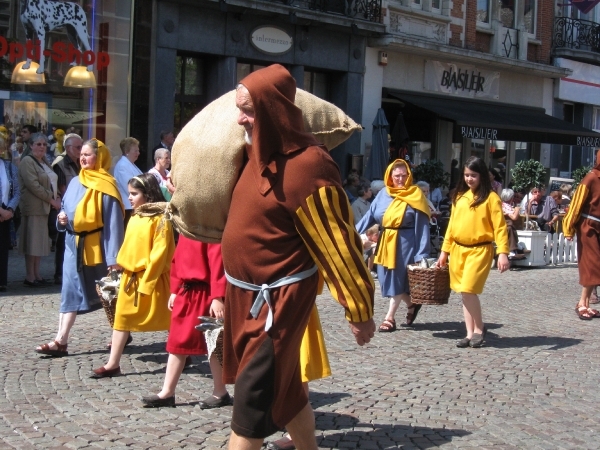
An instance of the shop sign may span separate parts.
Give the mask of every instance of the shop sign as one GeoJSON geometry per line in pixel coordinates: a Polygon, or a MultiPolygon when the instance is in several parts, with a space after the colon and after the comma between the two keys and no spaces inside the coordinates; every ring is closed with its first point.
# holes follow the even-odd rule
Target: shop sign
{"type": "Polygon", "coordinates": [[[263,26],[255,29],[251,34],[251,43],[257,50],[270,55],[279,55],[284,54],[292,48],[293,44],[293,38],[284,30],[280,28],[272,26],[263,26]]]}
{"type": "Polygon", "coordinates": [[[493,128],[477,127],[465,126],[461,126],[461,136],[465,138],[478,139],[498,140],[497,133],[498,135],[498,130],[493,128]]]}
{"type": "Polygon", "coordinates": [[[500,76],[499,72],[481,70],[473,66],[459,66],[455,64],[445,63],[429,60],[425,62],[424,85],[425,89],[436,92],[441,92],[455,95],[463,97],[478,98],[488,98],[499,99],[499,80],[500,76]]]}
{"type": "Polygon", "coordinates": [[[56,62],[60,63],[69,61],[78,65],[88,66],[90,71],[93,64],[99,70],[107,67],[111,59],[107,52],[95,52],[91,49],[90,40],[87,28],[88,21],[84,8],[76,2],[68,1],[61,2],[45,0],[21,0],[21,9],[20,20],[26,31],[26,45],[16,42],[8,43],[4,37],[0,37],[0,58],[8,54],[11,64],[24,57],[29,61],[34,60],[39,61],[38,73],[42,73],[45,69],[45,59],[50,58],[56,62]],[[49,32],[61,28],[66,29],[69,39],[74,44],[58,41],[53,44],[51,50],[46,48],[49,32]]]}
{"type": "Polygon", "coordinates": [[[577,137],[577,146],[594,147],[600,147],[600,137],[578,136],[577,137]]]}

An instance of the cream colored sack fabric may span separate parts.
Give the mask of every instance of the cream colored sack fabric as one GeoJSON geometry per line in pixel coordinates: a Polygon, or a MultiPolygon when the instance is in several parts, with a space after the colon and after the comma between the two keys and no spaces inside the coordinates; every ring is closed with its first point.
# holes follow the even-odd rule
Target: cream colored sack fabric
{"type": "MultiPolygon", "coordinates": [[[[208,105],[191,120],[180,132],[173,146],[171,178],[176,189],[170,204],[174,223],[179,232],[190,238],[207,242],[219,242],[227,219],[231,196],[241,168],[245,143],[243,127],[237,124],[238,111],[235,105],[235,90],[222,96],[208,105]]],[[[363,129],[339,108],[301,89],[297,89],[295,103],[303,112],[305,129],[311,132],[330,150],[344,142],[353,132],[363,129]]]]}

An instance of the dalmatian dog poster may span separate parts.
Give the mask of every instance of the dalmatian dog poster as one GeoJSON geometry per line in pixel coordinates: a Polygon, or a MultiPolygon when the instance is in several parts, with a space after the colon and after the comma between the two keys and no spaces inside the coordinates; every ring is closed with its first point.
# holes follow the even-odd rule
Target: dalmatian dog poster
{"type": "Polygon", "coordinates": [[[51,57],[57,61],[61,58],[65,61],[68,56],[71,61],[71,65],[77,65],[81,60],[90,72],[93,68],[93,63],[96,58],[91,48],[87,25],[87,18],[84,10],[79,4],[69,1],[31,0],[21,0],[20,7],[20,17],[25,30],[26,40],[27,60],[22,69],[28,69],[34,56],[39,58],[39,66],[37,73],[44,73],[46,57],[51,57]],[[46,37],[47,33],[64,27],[72,48],[66,49],[64,44],[50,50],[46,50],[46,37]]]}

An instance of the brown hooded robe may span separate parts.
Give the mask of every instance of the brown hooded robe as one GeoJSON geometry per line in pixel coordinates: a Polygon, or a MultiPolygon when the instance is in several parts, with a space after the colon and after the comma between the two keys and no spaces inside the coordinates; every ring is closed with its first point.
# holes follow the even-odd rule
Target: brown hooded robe
{"type": "MultiPolygon", "coordinates": [[[[344,306],[347,320],[358,322],[368,321],[373,315],[373,282],[363,260],[361,241],[354,228],[351,209],[341,185],[339,170],[328,153],[311,134],[304,131],[301,111],[294,104],[296,83],[287,70],[278,64],[250,74],[241,82],[249,91],[256,112],[252,135],[253,145],[247,147],[247,161],[233,192],[229,215],[222,239],[223,262],[227,274],[239,280],[257,285],[270,284],[284,277],[308,270],[316,264],[335,298],[344,306]]],[[[252,438],[264,438],[282,428],[304,408],[308,400],[301,384],[299,361],[300,344],[317,292],[319,274],[315,273],[307,279],[270,291],[274,314],[274,324],[268,332],[264,331],[269,306],[263,306],[257,319],[253,319],[249,312],[257,293],[239,288],[228,283],[226,295],[223,376],[225,383],[235,383],[235,402],[231,427],[236,434],[252,438]]]]}
{"type": "Polygon", "coordinates": [[[600,242],[600,221],[584,217],[582,213],[600,220],[600,150],[596,156],[596,165],[581,181],[569,206],[569,210],[563,221],[563,228],[565,237],[572,237],[576,232],[579,276],[579,283],[583,286],[593,286],[600,285],[600,242]]]}

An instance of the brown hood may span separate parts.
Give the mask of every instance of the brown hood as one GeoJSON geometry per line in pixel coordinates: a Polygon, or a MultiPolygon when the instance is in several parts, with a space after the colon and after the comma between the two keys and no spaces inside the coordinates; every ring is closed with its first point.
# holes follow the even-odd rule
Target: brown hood
{"type": "Polygon", "coordinates": [[[263,195],[277,182],[276,167],[272,157],[277,154],[287,155],[310,146],[316,146],[321,145],[312,134],[304,131],[302,112],[294,103],[296,91],[296,84],[294,79],[283,66],[275,64],[252,73],[239,82],[248,89],[253,103],[255,118],[252,133],[252,145],[249,151],[249,157],[254,164],[260,191],[263,195]]]}

